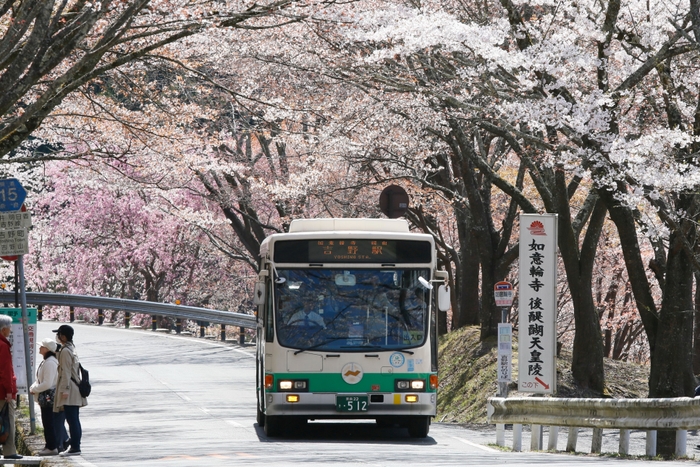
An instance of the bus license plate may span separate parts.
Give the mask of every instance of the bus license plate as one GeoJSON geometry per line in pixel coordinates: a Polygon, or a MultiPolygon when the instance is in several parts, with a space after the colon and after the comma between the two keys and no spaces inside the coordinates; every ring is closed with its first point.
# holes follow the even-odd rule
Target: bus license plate
{"type": "Polygon", "coordinates": [[[337,411],[344,412],[364,412],[368,410],[368,396],[336,396],[336,405],[337,411]]]}

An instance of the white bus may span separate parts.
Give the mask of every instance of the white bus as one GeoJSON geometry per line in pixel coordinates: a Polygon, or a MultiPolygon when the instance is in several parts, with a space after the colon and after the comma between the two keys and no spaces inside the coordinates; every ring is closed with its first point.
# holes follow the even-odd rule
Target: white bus
{"type": "Polygon", "coordinates": [[[292,221],[288,233],[270,235],[261,245],[262,266],[255,292],[255,302],[258,306],[257,369],[257,420],[268,436],[281,436],[288,429],[301,427],[310,419],[372,419],[381,425],[402,424],[412,437],[427,437],[431,418],[436,415],[437,389],[437,317],[433,301],[444,311],[449,307],[449,290],[445,284],[448,273],[436,270],[436,252],[432,235],[409,233],[407,221],[391,219],[311,219],[292,221]]]}

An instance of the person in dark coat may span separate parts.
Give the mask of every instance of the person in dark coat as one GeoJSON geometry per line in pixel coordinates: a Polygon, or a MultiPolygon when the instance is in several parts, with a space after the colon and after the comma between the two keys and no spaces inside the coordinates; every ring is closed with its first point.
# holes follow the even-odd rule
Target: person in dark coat
{"type": "Polygon", "coordinates": [[[11,350],[11,345],[9,339],[12,329],[12,318],[6,315],[0,315],[0,410],[4,409],[6,405],[8,406],[10,423],[9,435],[2,447],[2,451],[5,459],[20,459],[24,456],[17,454],[15,443],[15,400],[17,395],[16,378],[14,373],[11,350]]]}

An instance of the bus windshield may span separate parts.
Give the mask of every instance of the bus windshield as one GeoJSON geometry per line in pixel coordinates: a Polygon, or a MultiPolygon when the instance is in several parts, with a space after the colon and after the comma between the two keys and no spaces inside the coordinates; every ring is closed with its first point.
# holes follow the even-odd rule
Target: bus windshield
{"type": "Polygon", "coordinates": [[[279,343],[284,346],[301,350],[342,351],[357,351],[402,349],[424,345],[427,336],[430,294],[418,278],[430,280],[430,271],[426,268],[400,268],[396,269],[281,269],[276,271],[275,284],[275,317],[279,343]]]}

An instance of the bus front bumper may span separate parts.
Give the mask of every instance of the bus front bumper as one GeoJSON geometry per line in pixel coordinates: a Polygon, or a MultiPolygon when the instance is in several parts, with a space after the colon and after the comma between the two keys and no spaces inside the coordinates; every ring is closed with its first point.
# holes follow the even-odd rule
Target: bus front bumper
{"type": "Polygon", "coordinates": [[[368,419],[385,416],[436,416],[436,394],[437,393],[387,393],[379,394],[355,393],[351,394],[319,393],[266,393],[266,415],[273,416],[281,415],[300,416],[307,416],[311,418],[368,419]],[[347,396],[356,397],[361,401],[366,403],[356,404],[348,410],[348,405],[339,400],[347,396]]]}

